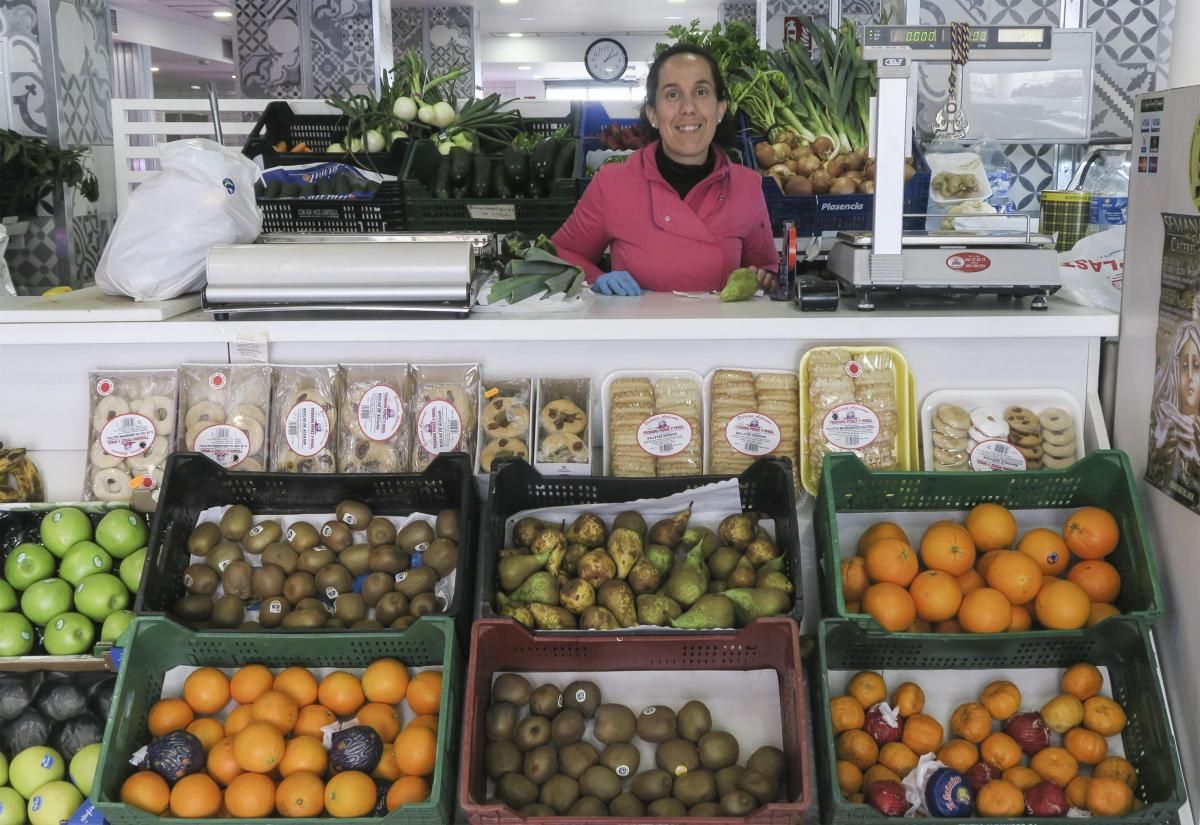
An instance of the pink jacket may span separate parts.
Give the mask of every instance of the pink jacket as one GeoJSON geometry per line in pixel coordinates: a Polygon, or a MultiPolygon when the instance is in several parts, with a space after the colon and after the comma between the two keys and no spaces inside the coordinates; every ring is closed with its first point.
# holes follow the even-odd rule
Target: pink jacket
{"type": "Polygon", "coordinates": [[[729,274],[740,266],[758,266],[774,271],[779,263],[758,173],[733,163],[718,150],[714,170],[681,200],[659,171],[654,157],[660,145],[656,142],[632,154],[626,162],[602,166],[565,224],[552,236],[561,258],[583,268],[590,283],[603,273],[595,264],[611,243],[611,270],[630,272],[641,287],[656,291],[706,291],[722,289],[729,274]]]}

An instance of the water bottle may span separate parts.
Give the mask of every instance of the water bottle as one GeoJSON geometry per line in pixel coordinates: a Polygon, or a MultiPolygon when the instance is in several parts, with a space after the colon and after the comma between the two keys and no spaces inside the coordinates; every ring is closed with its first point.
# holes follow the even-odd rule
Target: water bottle
{"type": "Polygon", "coordinates": [[[1123,162],[1119,161],[1108,165],[1103,173],[1094,179],[1094,182],[1087,187],[1092,193],[1089,222],[1089,235],[1116,226],[1124,226],[1127,220],[1129,175],[1123,162]]]}
{"type": "Polygon", "coordinates": [[[1016,169],[999,143],[989,137],[980,141],[976,149],[982,160],[991,188],[991,195],[987,201],[999,214],[1009,214],[1015,212],[1016,208],[1011,199],[1010,194],[1012,184],[1016,177],[1016,169]]]}

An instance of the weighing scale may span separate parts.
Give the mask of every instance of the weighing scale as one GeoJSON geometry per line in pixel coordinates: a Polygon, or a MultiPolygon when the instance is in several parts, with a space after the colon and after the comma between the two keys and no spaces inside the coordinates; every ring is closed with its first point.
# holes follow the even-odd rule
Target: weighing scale
{"type": "Polygon", "coordinates": [[[907,147],[907,83],[915,61],[951,62],[952,68],[948,101],[935,120],[936,133],[954,138],[964,138],[970,126],[957,101],[957,75],[973,49],[988,61],[1045,61],[1051,58],[1051,27],[995,26],[971,28],[961,22],[948,26],[866,26],[862,57],[877,64],[878,100],[875,122],[876,169],[873,231],[840,232],[829,254],[828,270],[857,291],[859,310],[873,310],[872,292],[883,290],[901,293],[992,293],[1018,297],[1033,295],[1032,309],[1046,310],[1048,296],[1061,287],[1054,238],[1031,232],[1028,222],[1024,231],[903,233],[904,164],[907,147]]]}

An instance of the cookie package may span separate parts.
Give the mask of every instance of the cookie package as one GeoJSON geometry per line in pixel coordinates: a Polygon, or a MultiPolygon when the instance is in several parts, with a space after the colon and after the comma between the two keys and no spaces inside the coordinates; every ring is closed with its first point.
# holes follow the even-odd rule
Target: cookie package
{"type": "Polygon", "coordinates": [[[703,424],[702,377],[697,373],[685,371],[638,372],[621,371],[607,376],[603,388],[605,423],[605,468],[608,475],[628,477],[661,477],[697,475],[703,472],[703,424]]]}
{"type": "Polygon", "coordinates": [[[412,455],[412,471],[423,472],[438,454],[447,452],[462,451],[475,460],[476,431],[480,386],[479,364],[439,364],[435,365],[414,365],[412,369],[413,393],[409,409],[413,422],[412,455]]]}
{"type": "Polygon", "coordinates": [[[476,470],[481,473],[490,473],[498,459],[515,458],[529,461],[531,457],[532,431],[532,420],[531,411],[533,404],[531,379],[492,380],[485,384],[480,406],[478,442],[480,446],[476,470]]]}
{"type": "Polygon", "coordinates": [[[337,365],[297,366],[272,366],[272,397],[270,427],[270,469],[277,472],[302,473],[332,473],[337,470],[335,433],[337,428],[340,373],[337,365]]]}
{"type": "Polygon", "coordinates": [[[708,402],[708,472],[720,475],[737,475],[743,472],[758,458],[765,456],[785,457],[791,460],[796,483],[799,487],[799,376],[794,372],[723,368],[712,371],[706,378],[708,402]]]}
{"type": "Polygon", "coordinates": [[[178,376],[177,370],[118,370],[89,372],[89,433],[83,499],[130,502],[136,493],[151,494],[161,486],[164,468],[175,441],[178,376]]]}
{"type": "Polygon", "coordinates": [[[342,473],[407,473],[411,467],[412,417],[408,412],[408,404],[411,394],[411,377],[409,364],[341,364],[340,368],[342,389],[337,428],[337,470],[342,473]]]}
{"type": "Polygon", "coordinates": [[[544,378],[539,380],[537,388],[537,402],[535,468],[542,472],[574,475],[589,474],[592,462],[591,415],[592,381],[587,378],[544,378]]]}
{"type": "Polygon", "coordinates": [[[199,452],[229,470],[260,472],[267,469],[268,457],[271,369],[268,365],[246,364],[182,364],[179,370],[179,397],[176,448],[181,451],[199,452]]]}
{"type": "Polygon", "coordinates": [[[956,471],[1014,471],[1069,468],[1080,457],[1081,447],[1076,429],[1077,413],[1070,397],[1060,390],[949,390],[932,393],[926,400],[923,412],[927,442],[925,446],[926,468],[935,472],[956,471]]]}

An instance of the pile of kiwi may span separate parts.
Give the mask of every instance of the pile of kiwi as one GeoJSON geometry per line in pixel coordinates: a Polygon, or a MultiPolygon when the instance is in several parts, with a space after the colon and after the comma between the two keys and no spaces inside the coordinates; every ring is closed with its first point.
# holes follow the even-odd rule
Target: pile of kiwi
{"type": "Polygon", "coordinates": [[[713,729],[710,711],[701,701],[689,701],[676,711],[661,705],[647,707],[638,714],[624,705],[602,702],[601,691],[593,681],[574,681],[562,689],[551,683],[535,688],[522,675],[504,674],[495,677],[485,723],[484,769],[491,782],[487,804],[505,804],[527,817],[573,816],[666,817],[743,817],[766,803],[781,801],[786,793],[785,756],[777,747],[761,747],[739,766],[740,746],[733,734],[713,729]],[[638,740],[654,745],[654,765],[643,764],[638,740]]]}
{"type": "Polygon", "coordinates": [[[338,504],[334,517],[319,525],[294,520],[285,528],[280,518],[258,519],[245,505],[231,505],[217,522],[200,523],[189,536],[188,549],[195,562],[182,573],[186,594],[175,602],[173,614],[195,626],[246,629],[302,628],[403,629],[424,614],[444,611],[447,605],[434,592],[436,584],[458,566],[458,513],[452,509],[438,512],[433,527],[418,517],[398,531],[388,518],[375,515],[365,503],[347,500],[338,504]],[[247,611],[257,609],[257,621],[247,621],[247,611]]]}

